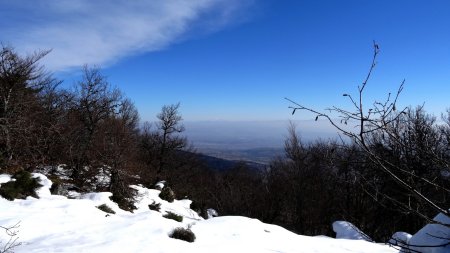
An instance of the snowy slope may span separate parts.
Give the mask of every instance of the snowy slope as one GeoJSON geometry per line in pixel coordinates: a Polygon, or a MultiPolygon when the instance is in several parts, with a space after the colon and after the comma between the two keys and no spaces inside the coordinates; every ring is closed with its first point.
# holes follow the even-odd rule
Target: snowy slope
{"type": "MultiPolygon", "coordinates": [[[[92,193],[83,195],[78,199],[68,199],[62,196],[50,195],[49,188],[52,184],[44,175],[34,174],[40,177],[44,185],[38,192],[40,199],[29,197],[25,200],[18,200],[10,201],[0,198],[0,225],[12,225],[20,221],[19,241],[23,244],[14,249],[16,253],[27,252],[157,252],[315,252],[349,253],[354,252],[399,252],[388,246],[372,243],[362,240],[354,240],[336,239],[325,237],[312,237],[297,235],[278,226],[263,223],[257,220],[244,217],[220,217],[204,220],[189,208],[190,200],[182,200],[169,203],[158,197],[159,191],[133,186],[139,191],[140,196],[136,211],[131,213],[120,210],[117,205],[109,200],[110,193],[92,193]],[[168,234],[175,228],[181,226],[186,228],[190,226],[197,238],[194,243],[169,238],[168,234]],[[161,217],[167,210],[185,216],[182,223],[161,217]],[[116,211],[116,214],[108,215],[95,207],[102,204],[106,204],[116,211]],[[151,211],[147,206],[154,201],[161,203],[161,212],[151,211]]],[[[4,233],[0,233],[0,241],[5,242],[6,238],[4,233]]],[[[6,176],[0,176],[1,181],[5,182],[10,178],[6,176]]]]}

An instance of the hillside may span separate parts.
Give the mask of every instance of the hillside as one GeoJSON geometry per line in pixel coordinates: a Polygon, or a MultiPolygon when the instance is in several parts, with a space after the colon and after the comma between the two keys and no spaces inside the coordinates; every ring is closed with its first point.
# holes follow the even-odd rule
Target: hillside
{"type": "MultiPolygon", "coordinates": [[[[13,250],[18,253],[25,252],[197,252],[331,252],[335,253],[346,252],[398,252],[387,245],[373,243],[362,240],[356,240],[336,239],[322,236],[310,237],[295,234],[278,226],[263,223],[257,220],[239,216],[219,217],[205,220],[190,208],[191,200],[175,200],[172,204],[158,197],[160,191],[139,186],[131,186],[140,192],[136,205],[138,209],[131,213],[122,210],[108,198],[112,195],[108,192],[83,194],[74,199],[50,194],[51,181],[43,175],[37,173],[33,175],[40,178],[43,185],[37,192],[39,199],[28,197],[24,200],[9,201],[0,197],[0,223],[4,226],[20,223],[18,237],[21,244],[13,250]],[[170,238],[169,234],[177,227],[191,228],[197,239],[192,243],[170,238]],[[173,220],[164,218],[163,214],[169,211],[184,217],[181,223],[173,220]],[[108,214],[95,207],[105,204],[114,210],[116,214],[108,214]],[[154,202],[161,203],[160,212],[149,210],[148,205],[154,202]]],[[[11,179],[8,175],[0,175],[0,183],[4,183],[11,179]]],[[[3,244],[8,239],[5,234],[1,232],[0,240],[3,244]]]]}

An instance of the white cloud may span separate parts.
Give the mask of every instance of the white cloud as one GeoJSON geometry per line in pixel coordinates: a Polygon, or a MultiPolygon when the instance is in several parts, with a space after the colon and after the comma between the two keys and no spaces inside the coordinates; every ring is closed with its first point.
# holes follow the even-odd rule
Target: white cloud
{"type": "Polygon", "coordinates": [[[9,15],[0,22],[0,28],[4,31],[2,35],[2,42],[13,45],[19,52],[30,52],[40,49],[52,49],[51,53],[44,60],[45,65],[52,70],[62,70],[87,64],[105,65],[113,63],[126,56],[163,49],[186,35],[195,23],[201,22],[207,17],[210,31],[217,30],[239,19],[238,14],[247,7],[251,0],[94,0],[36,0],[32,1],[22,0],[11,1],[0,0],[0,14],[9,15]]]}

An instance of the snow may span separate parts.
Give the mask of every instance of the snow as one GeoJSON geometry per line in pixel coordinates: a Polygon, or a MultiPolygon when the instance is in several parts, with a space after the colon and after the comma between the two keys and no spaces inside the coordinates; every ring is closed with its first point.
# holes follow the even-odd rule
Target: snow
{"type": "Polygon", "coordinates": [[[41,198],[51,198],[51,196],[50,187],[52,186],[52,182],[45,176],[39,173],[32,173],[33,177],[38,178],[39,178],[39,183],[43,186],[37,190],[36,191],[37,195],[41,198]]]}
{"type": "MultiPolygon", "coordinates": [[[[33,175],[39,177],[43,186],[38,192],[40,199],[29,197],[27,199],[10,201],[0,198],[0,225],[13,225],[20,221],[19,240],[22,244],[13,250],[18,253],[28,252],[181,252],[317,252],[350,253],[354,252],[383,253],[392,253],[398,251],[386,245],[373,243],[362,240],[337,239],[321,236],[313,237],[298,235],[278,226],[263,223],[258,220],[239,216],[224,216],[205,220],[189,208],[191,200],[175,200],[172,204],[157,197],[161,191],[137,186],[132,186],[139,194],[136,210],[132,213],[121,210],[116,204],[109,199],[111,193],[107,192],[82,194],[76,199],[69,199],[63,196],[55,195],[50,195],[49,189],[52,183],[46,177],[40,174],[33,175]],[[195,233],[197,240],[192,243],[170,238],[168,235],[177,227],[189,228],[195,233]],[[168,211],[176,213],[185,217],[181,223],[161,216],[168,211]],[[114,210],[117,214],[108,214],[95,207],[104,203],[114,210]],[[153,202],[161,203],[161,212],[152,211],[147,206],[153,202]]],[[[9,180],[8,176],[0,174],[0,183],[9,180]]],[[[0,233],[0,241],[5,242],[7,238],[4,233],[0,233]]]]}
{"type": "Polygon", "coordinates": [[[192,227],[192,231],[196,234],[198,239],[196,243],[203,246],[207,246],[214,250],[214,246],[219,250],[210,252],[331,252],[397,252],[394,250],[384,245],[379,245],[363,241],[336,239],[325,237],[311,237],[298,235],[278,226],[263,223],[257,220],[244,217],[228,217],[226,216],[205,220],[192,227]]]}
{"type": "Polygon", "coordinates": [[[408,244],[412,236],[411,234],[404,232],[397,232],[395,233],[394,233],[389,241],[390,244],[395,245],[402,247],[403,247],[408,244]]]}
{"type": "Polygon", "coordinates": [[[0,184],[5,183],[11,180],[11,176],[9,175],[4,174],[0,174],[0,184]]]}
{"type": "MultiPolygon", "coordinates": [[[[439,224],[428,224],[411,237],[409,241],[410,249],[425,253],[450,253],[450,246],[449,242],[450,238],[450,228],[439,224]],[[445,247],[422,247],[425,246],[433,246],[442,245],[447,244],[445,247]],[[422,246],[420,247],[414,247],[416,246],[422,246]]],[[[433,220],[439,223],[446,224],[450,224],[450,217],[449,217],[441,213],[435,216],[433,220]]]]}
{"type": "Polygon", "coordinates": [[[163,189],[166,183],[166,181],[160,181],[155,184],[155,188],[159,190],[163,189]]]}
{"type": "Polygon", "coordinates": [[[372,241],[372,239],[351,223],[346,221],[336,221],[332,223],[333,229],[333,230],[336,234],[336,238],[341,239],[361,240],[372,241]]]}
{"type": "Polygon", "coordinates": [[[212,218],[217,217],[219,216],[217,211],[214,209],[210,208],[206,210],[207,218],[207,219],[211,219],[212,218]]]}

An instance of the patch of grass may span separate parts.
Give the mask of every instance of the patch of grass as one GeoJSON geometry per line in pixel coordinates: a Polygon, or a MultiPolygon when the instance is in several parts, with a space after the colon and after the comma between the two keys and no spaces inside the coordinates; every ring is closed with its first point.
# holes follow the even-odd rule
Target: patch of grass
{"type": "Polygon", "coordinates": [[[194,242],[196,238],[194,233],[189,229],[186,229],[182,227],[177,227],[179,228],[175,228],[169,236],[171,238],[187,241],[185,242],[194,242]]]}
{"type": "Polygon", "coordinates": [[[171,188],[169,187],[164,187],[159,195],[160,198],[169,202],[173,202],[175,199],[175,194],[171,188]]]}
{"type": "Polygon", "coordinates": [[[99,206],[96,207],[100,210],[110,214],[115,214],[115,211],[110,208],[110,207],[105,204],[103,204],[99,206]]]}
{"type": "Polygon", "coordinates": [[[154,200],[153,203],[148,205],[150,210],[158,211],[158,212],[160,211],[161,203],[156,203],[154,200]]]}
{"type": "Polygon", "coordinates": [[[0,196],[6,199],[11,201],[15,199],[25,199],[28,195],[37,198],[36,189],[42,186],[39,182],[39,178],[33,178],[30,172],[25,171],[21,171],[17,173],[12,177],[16,180],[14,181],[10,181],[1,185],[0,190],[0,196]]]}
{"type": "Polygon", "coordinates": [[[175,214],[175,213],[168,211],[167,214],[163,215],[164,218],[170,219],[180,222],[184,221],[183,220],[183,216],[175,214]]]}

